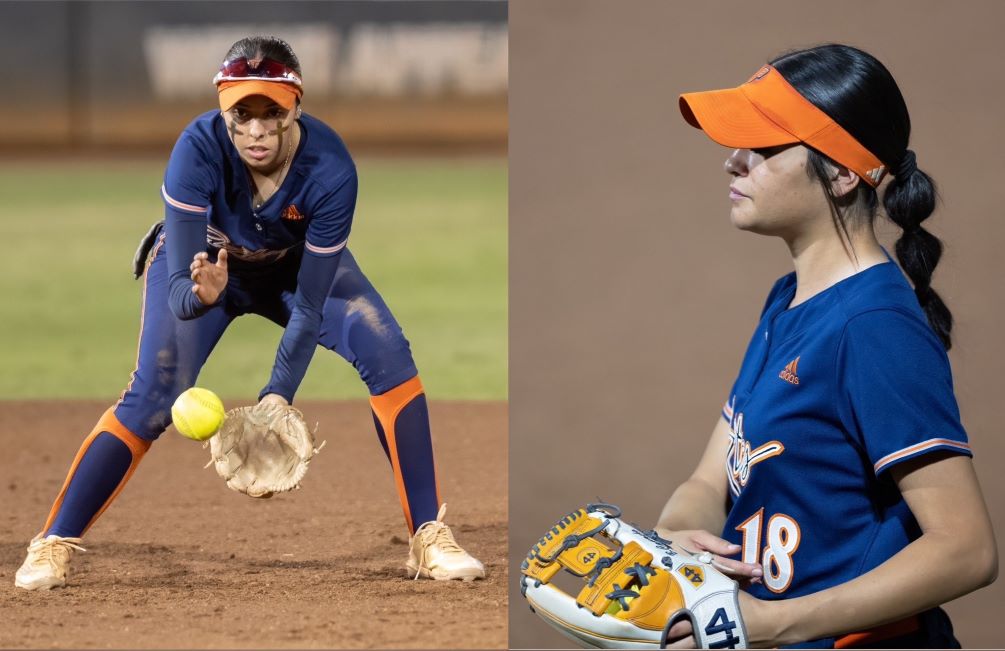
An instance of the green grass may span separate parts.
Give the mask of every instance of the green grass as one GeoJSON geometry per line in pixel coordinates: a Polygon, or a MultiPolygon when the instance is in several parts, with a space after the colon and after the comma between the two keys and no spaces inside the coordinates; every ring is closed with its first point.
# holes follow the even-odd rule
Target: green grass
{"type": "MultiPolygon", "coordinates": [[[[4,369],[0,377],[0,395],[7,399],[54,398],[116,398],[125,385],[135,362],[142,281],[132,281],[130,266],[137,240],[163,212],[159,194],[163,161],[3,165],[0,177],[0,215],[2,256],[0,282],[4,306],[0,329],[0,352],[4,369]]],[[[403,326],[428,392],[432,399],[505,399],[507,395],[507,175],[505,160],[363,160],[359,162],[360,191],[350,248],[403,326]]],[[[225,335],[202,372],[198,383],[230,399],[252,401],[268,378],[282,330],[257,316],[238,318],[225,335]]],[[[325,399],[360,398],[368,394],[354,369],[334,353],[318,348],[297,398],[325,399]]]]}

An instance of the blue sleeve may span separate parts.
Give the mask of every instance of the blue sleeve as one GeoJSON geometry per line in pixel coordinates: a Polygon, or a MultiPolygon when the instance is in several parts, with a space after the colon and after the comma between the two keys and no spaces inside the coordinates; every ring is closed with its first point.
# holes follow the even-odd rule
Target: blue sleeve
{"type": "Polygon", "coordinates": [[[281,339],[270,381],[260,394],[259,399],[269,393],[279,394],[291,402],[305,375],[319,339],[324,304],[332,287],[342,251],[347,243],[357,196],[357,180],[355,169],[351,169],[334,191],[327,194],[315,211],[307,230],[304,254],[298,274],[296,294],[290,320],[281,339]]]}
{"type": "Polygon", "coordinates": [[[350,167],[337,184],[336,188],[323,196],[314,212],[306,234],[305,250],[320,256],[335,256],[346,244],[351,227],[358,191],[358,181],[355,167],[350,167]]]}
{"type": "Polygon", "coordinates": [[[929,325],[916,316],[892,309],[880,309],[853,316],[847,323],[838,346],[835,366],[839,390],[836,396],[840,418],[865,451],[877,476],[897,463],[934,451],[945,451],[972,456],[955,397],[948,355],[929,325]]]}
{"type": "Polygon", "coordinates": [[[269,383],[259,394],[259,400],[266,394],[273,393],[283,396],[290,404],[304,377],[318,342],[323,314],[323,307],[334,281],[341,254],[323,256],[305,250],[298,274],[297,289],[290,319],[282,336],[269,383]]]}
{"type": "Polygon", "coordinates": [[[169,305],[174,315],[183,320],[195,318],[208,311],[212,306],[203,305],[193,293],[189,267],[195,254],[207,250],[207,227],[212,195],[218,176],[215,168],[209,161],[209,157],[190,134],[184,132],[176,144],[170,158],[161,191],[165,206],[165,226],[169,280],[169,305]]]}

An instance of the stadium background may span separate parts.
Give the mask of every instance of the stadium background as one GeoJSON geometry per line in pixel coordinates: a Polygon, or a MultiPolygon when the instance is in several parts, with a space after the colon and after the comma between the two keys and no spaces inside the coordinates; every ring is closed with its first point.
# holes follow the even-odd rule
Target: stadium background
{"type": "MultiPolygon", "coordinates": [[[[507,360],[507,5],[502,2],[0,2],[0,47],[5,89],[0,118],[7,127],[0,141],[0,223],[5,237],[0,288],[6,305],[0,327],[0,424],[5,532],[0,538],[0,606],[5,614],[0,646],[219,646],[501,646],[505,645],[507,360]],[[361,189],[350,247],[406,330],[430,398],[440,484],[460,540],[490,566],[489,582],[461,588],[400,581],[406,548],[392,479],[373,432],[364,386],[348,363],[319,350],[297,398],[308,419],[321,422],[320,438],[329,440],[300,493],[265,504],[231,493],[202,465],[208,453],[168,431],[120,498],[88,536],[90,552],[75,559],[74,589],[51,595],[17,594],[11,583],[27,541],[37,530],[81,439],[125,385],[134,364],[142,281],[133,281],[129,265],[139,237],[163,214],[158,188],[174,139],[194,116],[216,106],[212,77],[231,42],[252,33],[276,34],[291,42],[305,70],[304,110],[328,122],[343,136],[359,165],[361,189]],[[302,608],[301,616],[246,638],[218,626],[220,616],[249,622],[302,608]],[[348,607],[372,614],[398,612],[393,626],[370,628],[333,615],[348,607]],[[190,604],[225,604],[205,620],[185,615],[190,604]],[[220,582],[235,564],[260,568],[249,578],[220,582]],[[435,606],[442,613],[439,628],[424,615],[435,606]]],[[[228,407],[251,402],[270,371],[281,330],[252,316],[231,326],[198,381],[222,395],[228,407]]]]}
{"type": "MultiPolygon", "coordinates": [[[[808,3],[797,0],[725,1],[705,4],[648,0],[625,3],[590,0],[511,3],[510,140],[511,181],[510,238],[519,260],[511,269],[511,558],[513,573],[537,539],[562,515],[600,497],[623,507],[627,519],[651,528],[670,494],[692,471],[715,423],[773,280],[792,270],[785,246],[777,240],[737,231],[728,222],[727,178],[722,167],[728,152],[682,121],[677,105],[680,92],[736,86],[779,51],[831,41],[847,42],[875,53],[890,69],[908,100],[919,167],[932,175],[941,190],[941,205],[925,225],[944,240],[947,248],[932,282],[956,316],[951,360],[957,397],[975,454],[974,464],[998,535],[1000,557],[1005,558],[1005,479],[999,465],[1005,454],[1000,407],[1005,361],[1002,344],[1005,221],[998,189],[1005,171],[1002,79],[1004,3],[993,0],[948,3],[935,0],[899,0],[808,3]]],[[[1005,580],[947,604],[959,639],[965,647],[1001,648],[1005,640],[999,620],[1005,605],[1005,580]]],[[[529,612],[512,580],[510,643],[513,648],[567,647],[570,643],[529,612]]],[[[887,243],[899,232],[886,221],[879,227],[887,243]]]]}

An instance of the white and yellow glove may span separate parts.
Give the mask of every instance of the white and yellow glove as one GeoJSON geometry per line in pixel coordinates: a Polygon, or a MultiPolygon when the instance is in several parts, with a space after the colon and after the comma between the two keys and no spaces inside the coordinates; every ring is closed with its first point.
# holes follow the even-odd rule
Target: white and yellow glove
{"type": "Polygon", "coordinates": [[[738,584],[713,567],[711,553],[692,555],[678,549],[652,531],[644,531],[620,519],[620,508],[605,504],[591,504],[564,517],[531,550],[521,569],[520,587],[533,612],[570,639],[587,648],[655,649],[665,648],[671,626],[685,618],[691,622],[696,646],[707,649],[746,648],[747,638],[738,603],[738,584]],[[577,577],[582,587],[574,597],[554,583],[565,572],[577,577]]]}

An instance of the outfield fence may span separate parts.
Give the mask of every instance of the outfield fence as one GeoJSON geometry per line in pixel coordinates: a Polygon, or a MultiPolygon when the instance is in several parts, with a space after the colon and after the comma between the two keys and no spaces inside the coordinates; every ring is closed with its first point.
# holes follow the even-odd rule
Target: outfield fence
{"type": "Polygon", "coordinates": [[[0,107],[0,117],[8,126],[0,148],[19,150],[159,149],[169,146],[192,116],[215,107],[215,91],[211,79],[232,42],[251,34],[273,34],[290,42],[302,62],[305,84],[304,110],[335,125],[352,147],[504,150],[507,134],[508,35],[506,2],[383,1],[379,2],[103,2],[99,1],[37,2],[0,2],[0,56],[4,62],[5,100],[0,107]]]}

